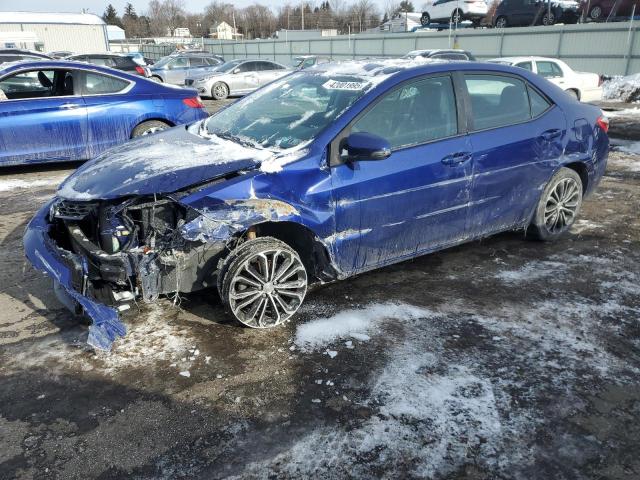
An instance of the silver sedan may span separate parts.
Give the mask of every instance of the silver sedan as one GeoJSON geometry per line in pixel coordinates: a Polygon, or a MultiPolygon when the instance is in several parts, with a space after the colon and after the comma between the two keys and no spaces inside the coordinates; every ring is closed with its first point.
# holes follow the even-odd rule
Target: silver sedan
{"type": "Polygon", "coordinates": [[[288,74],[293,70],[276,62],[265,60],[238,59],[223,64],[213,72],[201,78],[189,78],[185,79],[185,85],[197,89],[201,97],[211,97],[217,100],[225,99],[229,96],[238,96],[247,94],[276,79],[288,74]]]}

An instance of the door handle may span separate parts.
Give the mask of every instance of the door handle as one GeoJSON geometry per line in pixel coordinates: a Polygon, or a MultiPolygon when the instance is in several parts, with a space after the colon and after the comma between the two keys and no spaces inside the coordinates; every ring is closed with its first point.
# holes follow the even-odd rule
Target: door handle
{"type": "Polygon", "coordinates": [[[458,152],[453,154],[448,155],[442,158],[441,162],[446,165],[452,166],[460,164],[470,160],[472,158],[472,154],[469,152],[458,152]]]}
{"type": "Polygon", "coordinates": [[[58,108],[65,109],[75,109],[80,107],[80,105],[72,103],[65,103],[67,104],[63,104],[58,108]]]}
{"type": "Polygon", "coordinates": [[[548,141],[558,137],[563,133],[560,129],[551,129],[542,133],[540,136],[543,140],[548,141]]]}

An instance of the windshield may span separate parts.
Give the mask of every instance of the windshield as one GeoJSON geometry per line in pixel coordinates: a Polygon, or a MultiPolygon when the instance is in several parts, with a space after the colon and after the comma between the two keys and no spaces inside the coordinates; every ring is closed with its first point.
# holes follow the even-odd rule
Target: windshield
{"type": "Polygon", "coordinates": [[[167,56],[160,59],[156,62],[155,61],[154,67],[160,67],[165,65],[176,57],[174,57],[167,56]]]}
{"type": "Polygon", "coordinates": [[[313,139],[326,127],[334,121],[372,86],[368,79],[354,76],[334,75],[330,76],[321,72],[300,72],[288,76],[231,105],[206,121],[205,126],[208,133],[265,148],[287,149],[297,146],[313,139]]]}
{"type": "Polygon", "coordinates": [[[233,60],[222,65],[215,70],[218,72],[226,72],[231,70],[237,66],[241,63],[242,63],[242,60],[233,60]]]}

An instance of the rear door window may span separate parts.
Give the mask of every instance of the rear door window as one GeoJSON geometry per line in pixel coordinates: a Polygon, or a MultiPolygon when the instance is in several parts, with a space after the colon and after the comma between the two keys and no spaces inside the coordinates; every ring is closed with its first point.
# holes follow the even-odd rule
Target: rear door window
{"type": "Polygon", "coordinates": [[[542,76],[546,78],[555,78],[562,77],[563,75],[562,71],[558,65],[554,62],[546,61],[537,61],[537,73],[542,76]]]}
{"type": "Polygon", "coordinates": [[[509,125],[529,120],[531,116],[527,88],[524,81],[512,77],[484,74],[464,74],[465,82],[471,102],[473,129],[480,130],[509,125]]]}
{"type": "Polygon", "coordinates": [[[449,76],[444,76],[424,79],[404,85],[387,94],[359,119],[355,123],[351,130],[355,132],[365,132],[377,135],[388,140],[393,149],[425,143],[431,141],[456,135],[458,130],[456,104],[453,86],[449,76]]]}
{"type": "Polygon", "coordinates": [[[84,72],[83,89],[83,93],[86,95],[92,95],[111,94],[120,92],[124,90],[129,86],[129,82],[127,81],[110,76],[96,73],[84,72]]]}

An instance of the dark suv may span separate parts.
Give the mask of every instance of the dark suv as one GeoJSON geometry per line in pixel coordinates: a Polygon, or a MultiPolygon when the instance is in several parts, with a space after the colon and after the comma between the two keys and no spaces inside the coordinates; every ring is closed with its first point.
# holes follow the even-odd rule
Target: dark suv
{"type": "Polygon", "coordinates": [[[97,65],[109,67],[129,73],[147,76],[144,68],[143,68],[130,57],[125,55],[104,53],[106,54],[84,54],[74,55],[66,58],[66,60],[79,61],[85,62],[97,65]]]}
{"type": "Polygon", "coordinates": [[[21,61],[26,60],[42,60],[51,59],[51,57],[41,53],[28,50],[18,49],[0,49],[0,63],[21,61]]]}
{"type": "Polygon", "coordinates": [[[580,13],[580,8],[578,2],[573,1],[553,2],[550,8],[548,2],[536,0],[503,0],[498,6],[493,17],[493,25],[497,28],[502,28],[514,26],[551,25],[559,22],[566,23],[577,23],[580,13]]]}

